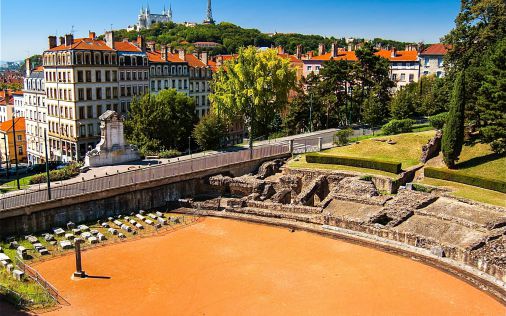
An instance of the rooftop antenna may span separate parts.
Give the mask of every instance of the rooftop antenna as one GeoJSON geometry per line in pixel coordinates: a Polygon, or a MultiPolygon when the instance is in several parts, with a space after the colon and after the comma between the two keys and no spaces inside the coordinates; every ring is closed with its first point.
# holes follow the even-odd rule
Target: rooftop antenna
{"type": "Polygon", "coordinates": [[[71,30],[70,32],[73,36],[75,32],[74,26],[73,24],[71,27],[71,30]]]}

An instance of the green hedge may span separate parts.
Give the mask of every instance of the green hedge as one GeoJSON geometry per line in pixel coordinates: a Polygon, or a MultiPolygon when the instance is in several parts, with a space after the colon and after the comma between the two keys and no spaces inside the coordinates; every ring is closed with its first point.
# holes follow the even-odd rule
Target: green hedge
{"type": "Polygon", "coordinates": [[[401,163],[370,159],[365,158],[349,157],[330,155],[325,155],[317,153],[311,153],[306,155],[306,161],[309,163],[329,164],[344,165],[365,168],[380,170],[392,173],[399,174],[401,171],[401,163]]]}
{"type": "MultiPolygon", "coordinates": [[[[82,166],[77,163],[70,163],[70,164],[61,169],[57,170],[50,171],[49,175],[51,181],[60,181],[70,179],[79,175],[81,171],[78,169],[82,166]]],[[[47,183],[47,177],[46,173],[41,173],[31,177],[29,182],[32,186],[32,184],[47,183]]]]}
{"type": "Polygon", "coordinates": [[[424,174],[426,177],[439,179],[461,183],[483,188],[492,190],[504,193],[506,193],[506,182],[504,181],[492,179],[476,176],[472,176],[461,174],[454,172],[442,169],[437,168],[425,167],[424,174]]]}

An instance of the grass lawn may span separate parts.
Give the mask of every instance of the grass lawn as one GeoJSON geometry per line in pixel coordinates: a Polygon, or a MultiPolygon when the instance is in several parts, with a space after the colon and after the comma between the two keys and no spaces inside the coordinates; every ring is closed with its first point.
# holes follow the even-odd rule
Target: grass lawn
{"type": "Polygon", "coordinates": [[[480,202],[499,206],[506,207],[506,194],[499,192],[480,188],[473,186],[463,184],[454,182],[430,178],[426,178],[418,183],[441,187],[446,187],[452,190],[452,195],[480,202]]]}
{"type": "MultiPolygon", "coordinates": [[[[471,176],[477,176],[499,180],[506,181],[506,157],[496,155],[490,150],[490,146],[486,144],[476,144],[473,146],[464,146],[457,166],[457,170],[452,171],[454,172],[471,176]]],[[[427,166],[439,168],[447,169],[442,160],[442,156],[440,156],[427,162],[427,166]]]]}
{"type": "Polygon", "coordinates": [[[304,155],[302,155],[299,161],[290,160],[287,167],[292,168],[318,169],[337,170],[350,171],[362,173],[372,175],[379,175],[389,177],[395,179],[399,176],[396,174],[387,172],[379,170],[363,168],[350,166],[340,165],[325,164],[307,163],[304,155]]]}
{"type": "MultiPolygon", "coordinates": [[[[3,193],[17,190],[17,182],[14,175],[12,177],[14,180],[5,183],[1,186],[0,187],[0,192],[3,193]]],[[[29,186],[29,182],[32,176],[27,176],[20,178],[20,185],[21,189],[25,189],[29,186]]]]}
{"type": "Polygon", "coordinates": [[[400,162],[403,169],[419,164],[421,155],[421,148],[435,135],[435,130],[416,133],[410,133],[387,136],[382,136],[363,140],[358,143],[342,147],[333,148],[322,152],[322,154],[328,154],[352,157],[370,158],[387,161],[400,162]],[[397,143],[393,145],[378,141],[377,139],[392,140],[397,143]]]}

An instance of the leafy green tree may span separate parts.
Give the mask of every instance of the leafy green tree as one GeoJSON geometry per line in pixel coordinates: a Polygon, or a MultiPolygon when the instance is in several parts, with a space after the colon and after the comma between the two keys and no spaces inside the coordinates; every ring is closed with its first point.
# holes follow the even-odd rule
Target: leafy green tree
{"type": "Polygon", "coordinates": [[[239,117],[243,118],[248,129],[251,148],[255,138],[264,135],[268,135],[272,132],[269,128],[276,117],[287,104],[289,91],[295,87],[295,71],[288,60],[278,57],[276,50],[260,51],[254,47],[240,49],[238,58],[226,61],[223,67],[215,74],[212,86],[213,93],[209,96],[214,110],[220,118],[224,118],[228,122],[235,120],[239,117]]]}
{"type": "Polygon", "coordinates": [[[490,144],[493,151],[497,153],[504,154],[506,151],[506,38],[496,44],[495,48],[491,53],[486,60],[486,70],[483,82],[479,92],[478,101],[478,109],[481,114],[482,126],[481,130],[483,141],[490,144]]]}
{"type": "Polygon", "coordinates": [[[465,81],[464,72],[460,72],[457,76],[454,86],[450,107],[446,122],[443,129],[442,149],[443,155],[443,159],[448,168],[453,169],[455,168],[455,161],[457,161],[460,155],[464,141],[464,124],[465,98],[465,81]]]}
{"type": "Polygon", "coordinates": [[[195,105],[194,100],[183,93],[176,92],[174,89],[160,91],[157,95],[145,95],[139,99],[134,99],[131,104],[129,115],[125,122],[125,130],[126,138],[132,143],[137,145],[143,150],[157,152],[167,149],[178,149],[182,150],[186,148],[188,143],[188,138],[191,134],[194,124],[198,121],[195,112],[195,105]]]}
{"type": "Polygon", "coordinates": [[[227,126],[222,119],[219,118],[215,113],[211,113],[211,114],[203,117],[200,121],[195,127],[193,131],[193,136],[200,148],[204,150],[212,150],[220,148],[223,140],[227,134],[227,126]]]}
{"type": "Polygon", "coordinates": [[[389,112],[388,103],[383,103],[376,93],[377,89],[373,89],[369,96],[365,102],[363,108],[363,121],[373,127],[381,125],[389,116],[389,112]]]}
{"type": "Polygon", "coordinates": [[[416,92],[417,86],[410,84],[399,90],[393,98],[390,104],[390,108],[393,119],[401,120],[411,118],[415,115],[416,104],[418,100],[417,99],[416,92]]]}

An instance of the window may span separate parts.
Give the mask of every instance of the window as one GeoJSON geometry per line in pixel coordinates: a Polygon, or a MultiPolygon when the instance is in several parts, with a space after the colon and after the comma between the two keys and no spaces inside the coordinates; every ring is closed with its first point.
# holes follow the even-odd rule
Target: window
{"type": "Polygon", "coordinates": [[[100,82],[102,81],[101,78],[101,72],[102,71],[98,70],[96,72],[96,82],[100,82]]]}
{"type": "Polygon", "coordinates": [[[107,82],[111,81],[111,76],[110,71],[106,71],[105,74],[105,81],[107,82]]]}
{"type": "Polygon", "coordinates": [[[20,146],[18,148],[18,153],[19,155],[23,155],[23,148],[24,147],[20,146]]]}
{"type": "Polygon", "coordinates": [[[321,67],[319,66],[314,67],[316,68],[316,71],[319,71],[321,67]]]}
{"type": "Polygon", "coordinates": [[[312,66],[307,66],[307,71],[312,71],[312,66]]]}
{"type": "Polygon", "coordinates": [[[120,72],[120,80],[124,80],[125,78],[125,74],[122,70],[122,72],[120,72]]]}
{"type": "Polygon", "coordinates": [[[96,99],[98,100],[102,99],[102,89],[100,88],[96,88],[96,99]]]}
{"type": "Polygon", "coordinates": [[[443,67],[443,58],[442,57],[438,57],[438,67],[443,67]]]}
{"type": "Polygon", "coordinates": [[[86,82],[92,82],[91,75],[91,71],[86,71],[86,82]]]}
{"type": "Polygon", "coordinates": [[[78,71],[77,74],[78,80],[76,81],[80,82],[84,82],[83,73],[83,71],[78,71]]]}
{"type": "Polygon", "coordinates": [[[17,135],[17,139],[18,141],[22,141],[22,136],[21,135],[17,135]]]}
{"type": "Polygon", "coordinates": [[[414,74],[409,74],[409,82],[413,82],[414,80],[414,74]]]}
{"type": "Polygon", "coordinates": [[[424,60],[425,67],[427,68],[429,67],[430,59],[429,57],[425,57],[424,60]]]}
{"type": "Polygon", "coordinates": [[[81,125],[79,131],[80,129],[80,136],[82,137],[86,136],[86,127],[85,125],[81,125]]]}
{"type": "Polygon", "coordinates": [[[436,74],[437,77],[440,78],[442,77],[442,72],[441,71],[437,71],[436,74]]]}
{"type": "Polygon", "coordinates": [[[111,87],[107,87],[105,88],[106,94],[106,99],[111,99],[111,87]]]}
{"type": "Polygon", "coordinates": [[[406,74],[402,73],[400,79],[400,81],[404,82],[405,80],[405,75],[406,74]]]}
{"type": "Polygon", "coordinates": [[[78,100],[80,101],[84,100],[84,90],[83,88],[79,88],[78,91],[78,100]]]}
{"type": "Polygon", "coordinates": [[[88,124],[88,136],[93,136],[94,134],[93,128],[93,124],[88,124]]]}
{"type": "Polygon", "coordinates": [[[97,116],[100,116],[102,113],[102,105],[97,105],[97,116]]]}
{"type": "Polygon", "coordinates": [[[397,74],[392,74],[392,79],[393,81],[397,81],[397,74]]]}
{"type": "Polygon", "coordinates": [[[126,103],[125,101],[121,101],[121,112],[125,113],[126,111],[126,103]]]}
{"type": "Polygon", "coordinates": [[[86,99],[88,100],[92,100],[92,88],[87,88],[86,91],[86,99]]]}
{"type": "Polygon", "coordinates": [[[87,106],[87,118],[93,118],[93,107],[90,105],[91,106],[87,106]]]}

